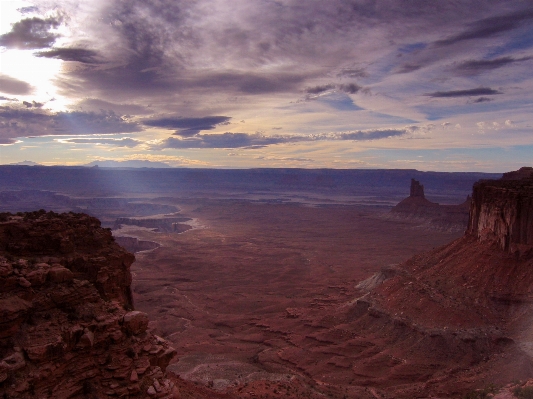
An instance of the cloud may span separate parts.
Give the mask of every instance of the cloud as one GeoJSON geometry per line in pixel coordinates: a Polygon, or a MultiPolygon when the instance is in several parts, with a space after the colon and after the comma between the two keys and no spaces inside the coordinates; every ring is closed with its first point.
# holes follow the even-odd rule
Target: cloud
{"type": "Polygon", "coordinates": [[[27,108],[42,108],[44,105],[44,103],[39,103],[34,101],[30,102],[26,101],[23,101],[22,104],[27,108]]]}
{"type": "Polygon", "coordinates": [[[348,84],[343,84],[339,86],[339,89],[349,94],[354,94],[358,92],[363,88],[355,83],[350,83],[348,84]]]}
{"type": "Polygon", "coordinates": [[[106,101],[98,99],[91,98],[87,98],[77,103],[73,108],[79,110],[86,112],[101,112],[105,110],[114,112],[119,115],[143,115],[152,113],[152,110],[142,105],[124,103],[126,104],[119,104],[106,101]]]}
{"type": "Polygon", "coordinates": [[[27,18],[13,24],[11,31],[5,34],[0,36],[0,45],[7,48],[30,49],[38,49],[51,47],[59,36],[59,34],[49,32],[51,29],[58,28],[61,22],[59,18],[54,18],[52,17],[45,19],[34,17],[32,18],[27,18]]]}
{"type": "Polygon", "coordinates": [[[423,66],[419,64],[411,64],[408,63],[403,65],[397,70],[397,72],[395,73],[402,74],[413,72],[418,70],[422,68],[423,66]]]}
{"type": "Polygon", "coordinates": [[[481,88],[469,89],[465,90],[443,91],[436,92],[424,94],[427,96],[438,98],[461,97],[473,96],[488,95],[492,95],[503,94],[496,90],[490,88],[486,88],[480,87],[481,88]]]}
{"type": "Polygon", "coordinates": [[[34,53],[38,57],[60,59],[64,61],[72,61],[89,64],[98,64],[103,62],[98,60],[98,53],[92,50],[81,48],[54,48],[47,51],[42,51],[34,53]]]}
{"type": "Polygon", "coordinates": [[[120,147],[125,147],[132,148],[142,144],[142,141],[130,138],[122,138],[118,139],[108,138],[102,138],[77,138],[59,139],[58,141],[62,143],[71,144],[81,144],[104,145],[110,145],[120,147]]]}
{"type": "Polygon", "coordinates": [[[532,59],[532,57],[526,57],[516,58],[508,56],[506,57],[502,57],[490,60],[471,60],[465,61],[456,66],[455,69],[457,71],[466,74],[478,74],[489,70],[493,70],[499,68],[516,63],[521,62],[532,59]]]}
{"type": "Polygon", "coordinates": [[[365,78],[369,76],[368,72],[363,68],[344,68],[340,70],[340,71],[337,75],[337,77],[362,78],[365,78]]]}
{"type": "Polygon", "coordinates": [[[34,13],[35,12],[39,11],[39,8],[35,6],[29,6],[25,7],[22,7],[16,10],[22,14],[34,13]]]}
{"type": "Polygon", "coordinates": [[[529,23],[533,20],[533,10],[529,9],[526,9],[511,13],[487,18],[478,21],[471,25],[467,30],[443,40],[439,40],[434,43],[437,46],[445,46],[468,40],[488,38],[517,28],[524,24],[529,23]]]}
{"type": "Polygon", "coordinates": [[[306,93],[311,94],[319,94],[335,88],[336,86],[332,84],[327,84],[325,85],[321,85],[313,87],[310,87],[306,89],[306,93]]]}
{"type": "Polygon", "coordinates": [[[275,136],[265,136],[261,134],[233,133],[228,132],[221,134],[208,134],[200,135],[190,138],[181,139],[170,137],[160,142],[153,145],[151,149],[178,148],[182,149],[205,148],[259,148],[271,145],[283,143],[301,141],[296,137],[291,138],[275,136]]]}
{"type": "Polygon", "coordinates": [[[0,96],[0,101],[6,101],[15,102],[20,101],[16,98],[9,98],[4,96],[0,96]]]}
{"type": "Polygon", "coordinates": [[[480,103],[493,101],[493,99],[486,97],[481,97],[477,98],[477,99],[472,102],[474,103],[480,103]]]}
{"type": "Polygon", "coordinates": [[[6,75],[0,74],[0,92],[17,95],[27,95],[32,93],[33,89],[31,85],[26,82],[16,79],[6,75]]]}
{"type": "Polygon", "coordinates": [[[143,130],[138,124],[126,121],[112,112],[81,112],[77,111],[52,113],[41,109],[12,107],[8,106],[0,106],[0,141],[4,143],[13,143],[15,138],[34,136],[55,135],[62,135],[71,134],[75,135],[84,134],[101,134],[137,132],[143,130]]]}
{"type": "Polygon", "coordinates": [[[377,140],[406,135],[409,131],[406,129],[384,129],[382,130],[357,131],[312,135],[279,135],[267,136],[261,133],[250,134],[244,133],[204,134],[188,138],[180,139],[172,137],[156,142],[151,145],[151,149],[156,150],[160,150],[168,148],[181,149],[216,148],[222,148],[226,149],[235,148],[243,148],[254,149],[261,148],[272,145],[305,142],[328,141],[337,141],[341,140],[352,141],[366,141],[377,140]]]}
{"type": "Polygon", "coordinates": [[[219,124],[227,124],[231,118],[226,116],[207,116],[209,117],[193,118],[164,118],[144,120],[142,123],[147,126],[164,128],[169,129],[176,129],[175,135],[178,135],[184,137],[188,137],[196,135],[204,130],[212,130],[219,124]]]}
{"type": "Polygon", "coordinates": [[[386,129],[382,130],[366,131],[361,131],[345,133],[339,133],[337,140],[355,140],[357,141],[376,140],[405,135],[407,133],[406,130],[392,129],[386,129]]]}

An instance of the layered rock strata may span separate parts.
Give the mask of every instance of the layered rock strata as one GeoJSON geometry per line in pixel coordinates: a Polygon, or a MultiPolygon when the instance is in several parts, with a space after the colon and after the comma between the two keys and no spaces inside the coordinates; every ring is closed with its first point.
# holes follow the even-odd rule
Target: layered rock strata
{"type": "Polygon", "coordinates": [[[396,397],[449,397],[492,383],[504,385],[514,380],[533,378],[533,340],[531,316],[533,312],[533,179],[520,173],[515,173],[502,180],[481,181],[474,186],[469,226],[464,236],[445,246],[411,258],[392,273],[379,273],[360,284],[362,291],[370,290],[349,308],[348,319],[359,335],[381,341],[384,349],[364,359],[356,366],[361,376],[360,383],[380,386],[396,397]],[[384,353],[401,360],[385,369],[375,366],[384,353]]]}
{"type": "Polygon", "coordinates": [[[109,229],[102,229],[98,220],[83,214],[60,214],[41,212],[0,215],[0,396],[12,398],[38,397],[42,398],[171,397],[178,391],[173,382],[165,377],[165,368],[176,353],[169,343],[147,331],[148,319],[147,314],[133,310],[130,267],[135,258],[115,243],[109,229]]]}
{"type": "Polygon", "coordinates": [[[502,249],[511,252],[518,252],[530,250],[533,245],[533,172],[527,168],[523,168],[513,174],[507,174],[500,180],[481,181],[475,184],[473,190],[473,200],[471,206],[468,233],[476,236],[482,241],[489,239],[497,242],[502,249]],[[511,180],[514,175],[519,180],[511,180]]]}

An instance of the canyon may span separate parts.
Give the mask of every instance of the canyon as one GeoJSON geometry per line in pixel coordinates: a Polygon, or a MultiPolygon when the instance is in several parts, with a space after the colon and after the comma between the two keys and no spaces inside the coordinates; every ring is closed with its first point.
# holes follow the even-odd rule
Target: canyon
{"type": "Polygon", "coordinates": [[[82,214],[44,212],[0,214],[1,302],[2,319],[0,392],[15,397],[91,397],[116,397],[325,398],[478,398],[490,391],[499,399],[513,398],[513,390],[527,389],[533,375],[532,301],[533,297],[533,180],[530,167],[495,179],[483,179],[474,185],[465,221],[465,204],[457,205],[464,191],[443,205],[425,198],[424,187],[414,178],[407,200],[397,193],[401,218],[386,203],[387,195],[365,203],[360,198],[349,204],[348,192],[328,199],[316,193],[243,192],[239,195],[176,193],[124,197],[121,201],[153,205],[154,213],[144,215],[106,208],[106,225],[115,229],[102,228],[98,219],[82,214]],[[450,223],[458,212],[448,210],[460,206],[462,218],[450,223]],[[124,244],[137,258],[120,248],[116,242],[124,244]],[[66,372],[69,367],[76,370],[74,377],[66,372]],[[175,231],[174,223],[187,225],[175,231]]]}

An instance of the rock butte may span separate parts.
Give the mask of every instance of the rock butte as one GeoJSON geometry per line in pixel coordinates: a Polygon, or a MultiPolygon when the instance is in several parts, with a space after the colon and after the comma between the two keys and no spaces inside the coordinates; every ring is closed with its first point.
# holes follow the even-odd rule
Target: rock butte
{"type": "Polygon", "coordinates": [[[392,208],[388,218],[394,219],[397,218],[414,220],[420,222],[422,226],[426,228],[454,232],[464,232],[467,226],[469,216],[469,208],[471,200],[469,196],[462,204],[456,205],[442,205],[430,201],[425,197],[424,186],[417,180],[411,178],[410,196],[406,198],[392,208]]]}

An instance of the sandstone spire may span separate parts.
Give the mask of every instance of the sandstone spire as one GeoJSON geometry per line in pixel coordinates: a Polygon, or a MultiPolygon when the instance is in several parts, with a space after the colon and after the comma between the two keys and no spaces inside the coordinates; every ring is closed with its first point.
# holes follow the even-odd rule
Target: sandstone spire
{"type": "Polygon", "coordinates": [[[424,191],[424,186],[420,184],[420,182],[414,179],[411,179],[410,196],[411,197],[418,197],[425,198],[424,191]]]}

